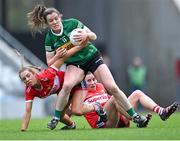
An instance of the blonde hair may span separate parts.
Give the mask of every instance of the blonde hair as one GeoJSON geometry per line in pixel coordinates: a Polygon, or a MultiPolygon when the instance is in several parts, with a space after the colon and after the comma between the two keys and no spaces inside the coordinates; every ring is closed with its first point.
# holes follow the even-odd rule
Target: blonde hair
{"type": "Polygon", "coordinates": [[[31,66],[26,66],[25,68],[24,63],[25,60],[24,55],[15,49],[16,54],[19,56],[21,64],[20,65],[19,73],[19,77],[22,81],[21,74],[21,73],[27,70],[33,73],[33,74],[37,73],[41,71],[41,68],[36,66],[30,65],[31,66]]]}
{"type": "Polygon", "coordinates": [[[19,77],[22,81],[21,74],[21,73],[27,70],[28,71],[32,72],[33,74],[37,73],[41,71],[41,68],[40,68],[36,66],[28,66],[20,68],[19,73],[19,77]]]}
{"type": "Polygon", "coordinates": [[[29,25],[31,29],[33,34],[35,34],[37,32],[42,33],[48,26],[47,19],[47,15],[48,15],[54,12],[61,16],[62,18],[62,14],[60,14],[60,13],[57,9],[53,8],[48,8],[43,5],[36,5],[32,11],[28,13],[27,12],[28,25],[29,25]]]}

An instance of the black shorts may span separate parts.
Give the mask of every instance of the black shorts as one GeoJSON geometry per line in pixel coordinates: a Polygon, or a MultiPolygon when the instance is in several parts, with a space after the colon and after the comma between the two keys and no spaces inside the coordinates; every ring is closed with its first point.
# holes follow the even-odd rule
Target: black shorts
{"type": "MultiPolygon", "coordinates": [[[[92,72],[93,74],[95,70],[96,71],[97,68],[102,64],[104,64],[104,62],[100,52],[98,51],[97,51],[90,60],[85,63],[86,64],[81,65],[74,65],[76,66],[82,69],[82,71],[83,69],[86,75],[88,71],[92,72]]],[[[69,65],[73,65],[75,64],[67,64],[69,65]]]]}

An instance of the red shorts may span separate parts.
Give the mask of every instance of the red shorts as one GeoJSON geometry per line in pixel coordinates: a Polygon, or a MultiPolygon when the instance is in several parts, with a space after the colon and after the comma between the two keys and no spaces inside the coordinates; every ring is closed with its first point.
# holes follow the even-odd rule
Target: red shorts
{"type": "Polygon", "coordinates": [[[92,128],[98,128],[97,125],[98,118],[99,116],[95,113],[97,112],[91,112],[87,114],[86,113],[85,117],[87,121],[91,127],[92,128]]]}

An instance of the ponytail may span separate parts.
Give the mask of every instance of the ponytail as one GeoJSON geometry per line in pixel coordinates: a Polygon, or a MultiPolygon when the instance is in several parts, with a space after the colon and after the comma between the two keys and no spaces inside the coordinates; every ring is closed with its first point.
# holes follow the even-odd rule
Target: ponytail
{"type": "Polygon", "coordinates": [[[45,6],[41,5],[36,5],[38,6],[35,6],[33,10],[31,12],[27,13],[28,24],[30,27],[32,31],[32,34],[35,34],[37,32],[42,33],[42,31],[44,31],[47,26],[46,18],[44,16],[44,12],[47,8],[45,6]]]}

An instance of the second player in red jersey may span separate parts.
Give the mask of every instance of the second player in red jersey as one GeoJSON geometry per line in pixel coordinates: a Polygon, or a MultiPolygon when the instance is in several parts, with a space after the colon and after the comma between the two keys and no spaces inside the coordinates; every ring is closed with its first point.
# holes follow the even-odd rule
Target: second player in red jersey
{"type": "MultiPolygon", "coordinates": [[[[86,104],[92,104],[98,102],[102,105],[106,112],[107,116],[107,120],[106,122],[102,121],[98,115],[94,112],[86,113],[85,117],[89,124],[92,128],[114,128],[129,127],[130,125],[130,117],[122,107],[117,108],[116,99],[112,96],[109,95],[101,83],[97,83],[97,81],[93,75],[93,74],[90,73],[86,75],[85,80],[87,87],[87,94],[84,100],[85,105],[86,104]],[[121,109],[120,111],[117,109],[121,109]]],[[[139,102],[143,107],[147,109],[155,112],[159,115],[162,120],[166,120],[167,119],[175,112],[178,107],[179,106],[177,102],[175,102],[171,105],[165,108],[161,107],[155,103],[152,99],[139,90],[135,90],[128,98],[128,99],[134,108],[137,109],[137,106],[139,102]]],[[[150,120],[151,116],[149,113],[147,116],[148,121],[150,120]]]]}

